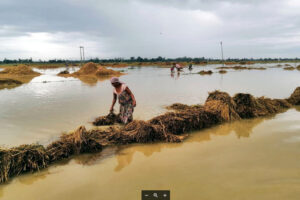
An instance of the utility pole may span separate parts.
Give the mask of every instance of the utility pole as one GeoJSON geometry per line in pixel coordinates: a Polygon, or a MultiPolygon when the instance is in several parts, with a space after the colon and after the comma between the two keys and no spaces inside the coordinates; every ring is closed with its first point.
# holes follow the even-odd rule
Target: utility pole
{"type": "Polygon", "coordinates": [[[85,61],[85,56],[84,47],[82,47],[83,57],[83,61],[85,61]]]}
{"type": "Polygon", "coordinates": [[[80,48],[80,57],[81,65],[83,61],[84,62],[85,61],[84,48],[83,46],[78,47],[80,48]]]}
{"type": "Polygon", "coordinates": [[[80,49],[80,62],[82,62],[82,57],[81,46],[79,47],[80,49]]]}
{"type": "Polygon", "coordinates": [[[220,44],[221,48],[222,62],[224,68],[224,63],[223,50],[223,45],[221,40],[220,44]]]}

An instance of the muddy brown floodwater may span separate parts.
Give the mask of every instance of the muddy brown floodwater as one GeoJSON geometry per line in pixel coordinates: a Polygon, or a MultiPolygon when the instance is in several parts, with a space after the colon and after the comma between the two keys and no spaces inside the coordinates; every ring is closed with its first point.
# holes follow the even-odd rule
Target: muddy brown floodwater
{"type": "MultiPolygon", "coordinates": [[[[16,177],[7,183],[0,186],[0,199],[46,199],[86,199],[131,200],[140,199],[140,189],[170,189],[172,198],[176,200],[189,199],[265,199],[297,199],[300,195],[300,162],[298,158],[300,154],[300,107],[296,107],[271,117],[227,123],[194,133],[185,142],[177,144],[163,144],[131,145],[107,149],[98,154],[82,155],[60,163],[34,174],[27,174],[16,177]]],[[[87,125],[94,117],[106,114],[112,97],[112,89],[108,81],[103,81],[90,85],[73,78],[66,79],[54,76],[62,69],[39,70],[43,75],[26,84],[14,89],[0,91],[0,110],[1,144],[5,146],[15,146],[20,144],[37,142],[47,144],[59,136],[62,131],[69,131],[80,125],[87,125]]],[[[166,111],[164,106],[177,102],[191,104],[204,103],[208,91],[219,89],[232,95],[238,92],[250,93],[256,96],[265,96],[273,98],[287,98],[296,87],[300,85],[300,72],[272,68],[262,71],[230,71],[226,74],[213,73],[210,77],[187,72],[171,77],[168,69],[147,67],[143,68],[125,69],[128,74],[120,78],[135,92],[138,104],[134,117],[140,119],[148,119],[166,111]]],[[[195,67],[192,72],[207,70],[218,71],[217,66],[195,67]]]]}

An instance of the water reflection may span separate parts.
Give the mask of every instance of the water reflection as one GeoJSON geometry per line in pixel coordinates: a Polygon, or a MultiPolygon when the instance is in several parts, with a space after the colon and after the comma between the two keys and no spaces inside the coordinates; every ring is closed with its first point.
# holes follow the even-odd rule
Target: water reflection
{"type": "Polygon", "coordinates": [[[39,180],[43,180],[44,179],[49,175],[54,173],[50,173],[48,169],[47,168],[42,170],[38,173],[33,173],[31,177],[27,176],[20,176],[18,179],[19,182],[25,185],[30,185],[39,180]]]}
{"type": "Polygon", "coordinates": [[[120,171],[130,164],[132,161],[134,154],[137,152],[143,153],[146,157],[150,157],[153,153],[158,152],[165,148],[177,148],[183,145],[188,145],[188,143],[193,143],[195,142],[200,143],[212,140],[211,139],[211,136],[215,135],[222,136],[226,136],[232,133],[236,134],[237,138],[249,138],[252,133],[254,128],[264,121],[272,119],[274,117],[268,117],[266,118],[259,118],[248,120],[244,120],[238,121],[231,123],[227,123],[214,127],[193,133],[187,140],[182,143],[174,143],[170,144],[166,143],[162,143],[147,145],[136,145],[129,147],[121,147],[119,151],[116,156],[117,160],[118,160],[118,164],[115,169],[116,172],[120,171]]]}
{"type": "Polygon", "coordinates": [[[179,147],[183,145],[183,143],[175,143],[169,144],[163,143],[159,143],[157,144],[153,144],[145,145],[141,144],[130,146],[125,146],[121,147],[116,155],[116,158],[118,163],[114,170],[115,172],[119,172],[127,166],[129,166],[131,163],[133,159],[134,154],[137,152],[143,153],[144,156],[149,157],[153,155],[155,153],[161,152],[162,149],[167,148],[175,148],[179,147]]]}
{"type": "Polygon", "coordinates": [[[15,80],[19,82],[22,82],[20,83],[14,83],[0,84],[0,90],[5,89],[12,89],[22,86],[24,84],[26,84],[32,81],[35,77],[36,76],[33,76],[29,75],[31,76],[25,75],[19,76],[9,75],[3,74],[5,75],[1,75],[0,78],[1,79],[5,80],[6,79],[10,79],[15,80]]]}
{"type": "Polygon", "coordinates": [[[77,76],[79,77],[75,77],[77,78],[84,83],[90,86],[94,86],[97,85],[98,80],[99,82],[103,81],[108,80],[112,77],[110,76],[97,77],[95,76],[77,76]]]}
{"type": "Polygon", "coordinates": [[[13,181],[17,181],[22,184],[27,185],[31,185],[40,180],[46,179],[48,175],[51,175],[60,173],[64,170],[60,169],[58,170],[54,170],[52,169],[58,166],[64,166],[68,164],[72,161],[71,157],[70,159],[63,160],[58,162],[54,165],[53,165],[51,170],[48,168],[42,169],[38,172],[23,174],[17,177],[19,178],[15,179],[12,179],[6,183],[1,185],[3,186],[1,187],[0,188],[0,196],[1,198],[1,193],[4,188],[9,186],[13,181]]]}
{"type": "Polygon", "coordinates": [[[176,72],[171,72],[170,74],[171,78],[174,78],[174,73],[176,72]]]}
{"type": "Polygon", "coordinates": [[[266,120],[271,120],[275,116],[270,116],[272,117],[259,118],[248,120],[243,120],[230,123],[227,123],[203,130],[192,133],[189,138],[182,143],[167,143],[143,144],[139,144],[120,146],[108,149],[108,150],[96,154],[92,154],[76,157],[75,159],[78,164],[89,165],[97,164],[102,160],[106,158],[115,154],[117,161],[117,165],[114,170],[115,172],[119,172],[126,167],[130,165],[133,160],[134,154],[138,152],[142,153],[146,157],[151,157],[154,153],[161,152],[165,148],[177,148],[183,145],[188,145],[188,143],[200,143],[210,141],[213,135],[218,136],[226,136],[233,133],[239,138],[249,138],[252,133],[253,133],[253,129],[261,123],[266,120]]]}
{"type": "Polygon", "coordinates": [[[4,194],[3,191],[4,187],[0,187],[0,198],[2,198],[4,194]]]}
{"type": "Polygon", "coordinates": [[[177,79],[179,79],[181,72],[179,70],[177,73],[177,79]]]}
{"type": "Polygon", "coordinates": [[[259,124],[266,120],[269,120],[275,117],[273,116],[269,116],[271,117],[257,118],[249,120],[244,120],[237,122],[229,123],[223,124],[225,125],[218,126],[212,130],[213,133],[211,134],[218,135],[227,135],[233,132],[234,133],[236,134],[237,138],[249,138],[252,133],[253,133],[253,129],[259,124]]]}
{"type": "Polygon", "coordinates": [[[114,147],[110,147],[103,149],[103,151],[97,153],[91,154],[85,154],[74,157],[74,161],[78,164],[85,165],[93,165],[98,164],[105,159],[111,157],[117,153],[119,151],[120,147],[116,146],[114,147]]]}
{"type": "Polygon", "coordinates": [[[95,86],[96,85],[98,81],[97,77],[91,76],[81,76],[76,78],[80,79],[79,80],[86,84],[91,86],[95,86]]]}
{"type": "Polygon", "coordinates": [[[38,181],[46,179],[49,175],[58,174],[58,173],[62,173],[64,171],[60,168],[59,170],[54,170],[52,169],[58,166],[64,166],[68,164],[69,164],[72,159],[67,159],[58,162],[53,166],[52,167],[50,171],[50,168],[41,169],[40,171],[32,173],[26,173],[21,175],[16,178],[18,179],[13,179],[13,178],[9,181],[3,184],[0,184],[0,199],[4,194],[4,190],[15,182],[21,183],[23,185],[29,186],[37,182],[38,181]]]}
{"type": "Polygon", "coordinates": [[[17,180],[10,180],[10,181],[6,183],[1,185],[0,190],[0,199],[4,196],[4,192],[5,188],[10,186],[10,183],[11,185],[13,181],[17,181],[22,184],[27,185],[31,185],[36,182],[36,181],[45,179],[48,175],[53,174],[48,171],[48,169],[44,169],[37,173],[31,174],[31,176],[25,175],[23,175],[19,176],[17,180]]]}
{"type": "Polygon", "coordinates": [[[170,73],[171,78],[175,79],[176,80],[180,78],[181,72],[182,71],[178,71],[176,72],[174,71],[170,73]]]}
{"type": "Polygon", "coordinates": [[[295,109],[300,112],[300,106],[295,106],[295,109]]]}

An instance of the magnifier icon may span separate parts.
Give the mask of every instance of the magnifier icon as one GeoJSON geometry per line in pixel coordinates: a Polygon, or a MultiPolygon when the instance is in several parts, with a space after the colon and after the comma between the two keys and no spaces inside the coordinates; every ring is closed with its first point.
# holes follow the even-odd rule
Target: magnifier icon
{"type": "Polygon", "coordinates": [[[153,197],[158,198],[158,197],[157,193],[153,193],[153,197]]]}

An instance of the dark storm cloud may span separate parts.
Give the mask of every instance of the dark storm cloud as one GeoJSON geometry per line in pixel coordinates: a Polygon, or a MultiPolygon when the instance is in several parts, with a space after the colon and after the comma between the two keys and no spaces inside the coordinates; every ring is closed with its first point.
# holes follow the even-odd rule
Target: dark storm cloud
{"type": "Polygon", "coordinates": [[[225,1],[211,0],[87,0],[54,0],[50,1],[42,0],[0,0],[0,41],[3,47],[0,53],[0,59],[6,57],[20,57],[29,56],[45,58],[59,57],[64,58],[76,58],[78,45],[85,45],[90,57],[116,57],[143,56],[147,57],[158,56],[174,57],[181,56],[196,56],[219,57],[219,40],[224,42],[225,56],[230,57],[249,57],[282,56],[295,57],[300,50],[299,44],[300,40],[300,3],[296,0],[229,0],[225,1]]]}

